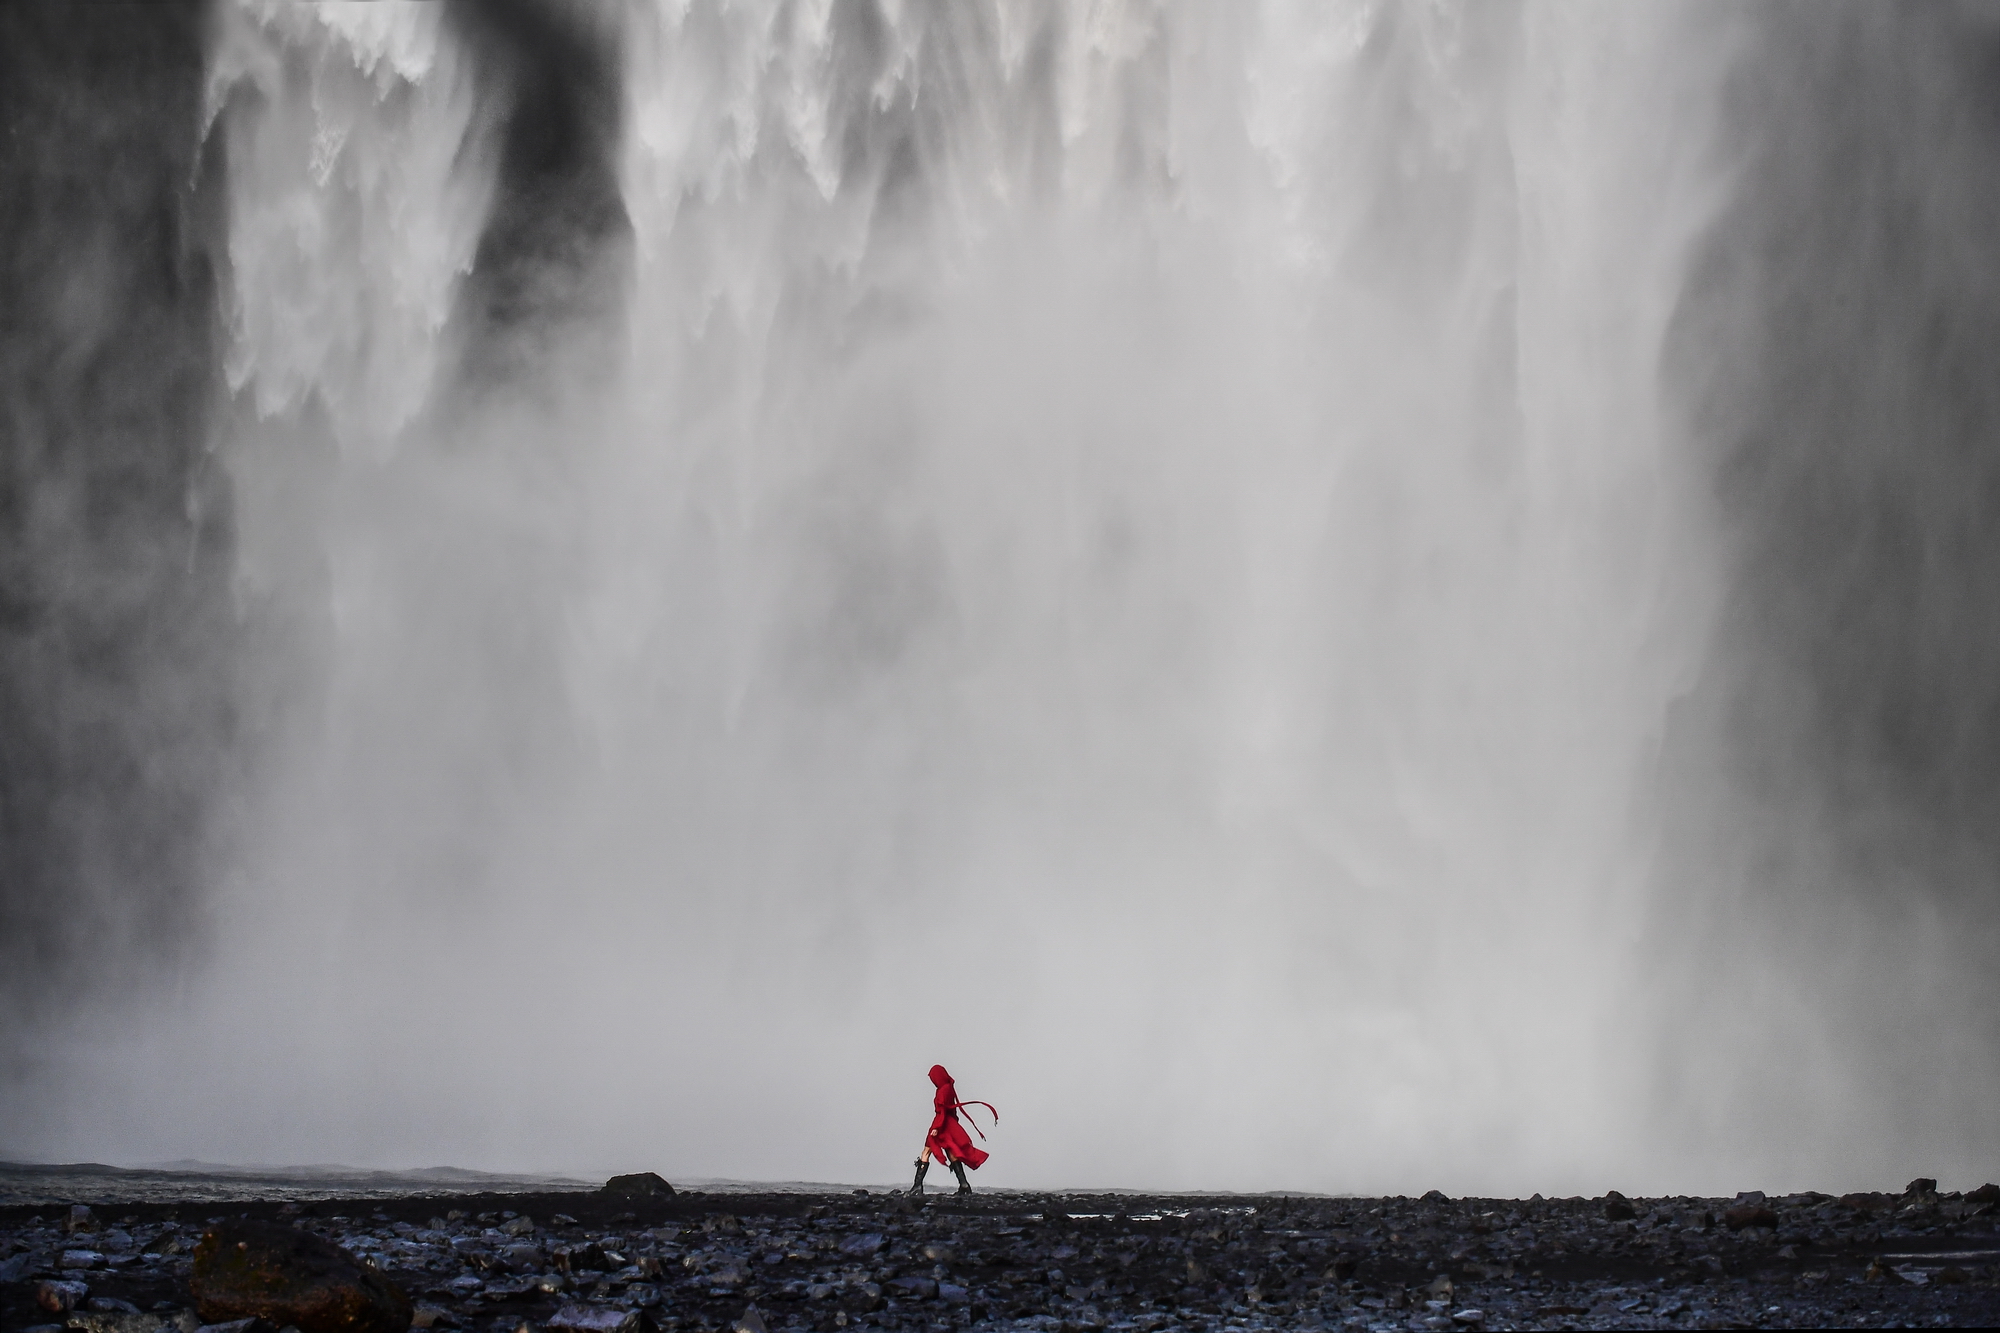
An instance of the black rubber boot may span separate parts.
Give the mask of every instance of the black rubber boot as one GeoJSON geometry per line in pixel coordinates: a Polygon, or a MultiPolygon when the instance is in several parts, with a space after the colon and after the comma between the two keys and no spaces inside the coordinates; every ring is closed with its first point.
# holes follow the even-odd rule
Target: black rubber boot
{"type": "Polygon", "coordinates": [[[954,1161],[949,1164],[951,1169],[958,1181],[958,1188],[957,1193],[961,1195],[967,1195],[973,1192],[965,1173],[962,1163],[954,1161]]]}
{"type": "Polygon", "coordinates": [[[915,1177],[914,1182],[908,1193],[913,1196],[921,1196],[924,1191],[923,1186],[929,1163],[927,1159],[920,1159],[915,1164],[915,1177]]]}

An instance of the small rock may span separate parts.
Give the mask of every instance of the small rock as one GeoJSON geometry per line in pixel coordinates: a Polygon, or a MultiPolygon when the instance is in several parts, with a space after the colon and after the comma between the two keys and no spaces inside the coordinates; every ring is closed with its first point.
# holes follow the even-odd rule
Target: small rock
{"type": "Polygon", "coordinates": [[[553,1214],[551,1221],[553,1225],[564,1226],[574,1226],[578,1224],[575,1218],[563,1213],[553,1214]]]}
{"type": "Polygon", "coordinates": [[[499,1256],[499,1264],[512,1272],[521,1273],[539,1271],[544,1265],[544,1255],[539,1247],[532,1245],[517,1245],[506,1248],[499,1256]]]}
{"type": "Polygon", "coordinates": [[[1954,1266],[1947,1266],[1933,1275],[1933,1280],[1938,1283],[1952,1285],[1962,1284],[1971,1282],[1971,1275],[1967,1270],[1954,1266]]]}
{"type": "Polygon", "coordinates": [[[136,1305],[128,1301],[106,1297],[92,1297],[85,1302],[85,1307],[88,1311],[98,1313],[114,1313],[137,1314],[141,1313],[136,1305]]]}
{"type": "Polygon", "coordinates": [[[886,1285],[921,1299],[929,1299],[937,1295],[938,1284],[934,1280],[913,1276],[905,1276],[893,1280],[886,1285]]]}
{"type": "Polygon", "coordinates": [[[159,1317],[135,1313],[74,1311],[66,1319],[66,1327],[74,1333],[158,1333],[162,1323],[159,1317]]]}
{"type": "Polygon", "coordinates": [[[430,1305],[420,1305],[415,1308],[412,1318],[412,1327],[418,1329],[429,1329],[440,1326],[448,1326],[455,1322],[450,1312],[441,1307],[430,1305]]]}
{"type": "Polygon", "coordinates": [[[835,1288],[831,1285],[823,1282],[810,1284],[806,1289],[806,1294],[809,1300],[822,1301],[830,1299],[835,1294],[835,1288]]]}
{"type": "Polygon", "coordinates": [[[1734,1200],[1734,1204],[1738,1206],[1755,1206],[1767,1203],[1767,1195],[1761,1190],[1747,1190],[1739,1193],[1734,1200]]]}
{"type": "Polygon", "coordinates": [[[967,1288],[953,1283],[939,1282],[936,1288],[937,1298],[947,1304],[962,1305],[969,1301],[969,1292],[967,1288]]]}
{"type": "Polygon", "coordinates": [[[1431,1299],[1449,1302],[1453,1294],[1454,1288],[1449,1275],[1440,1275],[1425,1288],[1431,1299]]]}
{"type": "Polygon", "coordinates": [[[94,1214],[88,1206],[79,1204],[70,1208],[62,1223],[62,1229],[67,1233],[91,1232],[97,1229],[98,1223],[94,1214]]]}
{"type": "Polygon", "coordinates": [[[281,1328],[294,1325],[303,1333],[407,1333],[414,1307],[406,1295],[378,1271],[341,1247],[295,1228],[266,1222],[226,1222],[205,1232],[195,1249],[190,1285],[201,1317],[209,1324],[257,1316],[281,1328]]]}
{"type": "Polygon", "coordinates": [[[524,1236],[533,1234],[535,1228],[531,1218],[521,1214],[506,1222],[499,1228],[503,1233],[512,1236],[524,1236]]]}
{"type": "Polygon", "coordinates": [[[1930,1178],[1918,1178],[1911,1181],[1904,1192],[1906,1195],[1933,1194],[1937,1192],[1937,1180],[1930,1178]]]}
{"type": "Polygon", "coordinates": [[[28,1275],[30,1264],[30,1256],[24,1253],[0,1262],[0,1284],[7,1284],[19,1281],[28,1275]]]}
{"type": "Polygon", "coordinates": [[[1448,1203],[1449,1199],[1441,1190],[1433,1189],[1423,1194],[1419,1201],[1425,1203],[1435,1204],[1448,1203]]]}
{"type": "Polygon", "coordinates": [[[1451,1315],[1451,1320],[1462,1326],[1477,1326],[1483,1324],[1486,1316],[1484,1311],[1476,1308],[1469,1308],[1460,1310],[1451,1315]]]}
{"type": "Polygon", "coordinates": [[[197,1333],[275,1333],[272,1327],[259,1318],[251,1317],[217,1324],[205,1324],[198,1327],[197,1333]]]}
{"type": "Polygon", "coordinates": [[[1964,1197],[1967,1202],[1985,1204],[2000,1203],[2000,1185],[1987,1183],[1974,1190],[1967,1192],[1964,1197]]]}
{"type": "Polygon", "coordinates": [[[595,1242],[586,1245],[557,1249],[553,1256],[556,1268],[560,1271],[571,1273],[586,1271],[603,1271],[608,1264],[604,1251],[595,1242]]]}
{"type": "Polygon", "coordinates": [[[651,1325],[642,1311],[572,1303],[563,1305],[548,1321],[548,1327],[568,1333],[641,1333],[651,1325]]]}
{"type": "Polygon", "coordinates": [[[733,1326],[733,1333],[768,1333],[768,1327],[764,1319],[755,1306],[751,1304],[733,1326]]]}
{"type": "Polygon", "coordinates": [[[1603,1213],[1606,1219],[1612,1221],[1628,1221],[1636,1218],[1636,1211],[1631,1204],[1614,1192],[1606,1195],[1603,1205],[1603,1213]]]}
{"type": "Polygon", "coordinates": [[[852,1257],[863,1258],[871,1257],[883,1248],[884,1238],[881,1234],[867,1233],[853,1235],[843,1239],[837,1247],[839,1252],[852,1257]]]}
{"type": "Polygon", "coordinates": [[[104,1255],[98,1252],[87,1250],[64,1250],[59,1261],[59,1267],[66,1269],[86,1269],[104,1266],[104,1255]]]}
{"type": "Polygon", "coordinates": [[[674,1197],[675,1192],[670,1184],[653,1171],[613,1176],[601,1189],[600,1193],[620,1197],[674,1197]]]}
{"type": "Polygon", "coordinates": [[[1722,1218],[1724,1227],[1734,1233],[1750,1228],[1762,1227],[1775,1229],[1779,1221],[1772,1210],[1759,1204],[1747,1204],[1726,1209],[1722,1218]]]}
{"type": "Polygon", "coordinates": [[[89,1288],[85,1283],[74,1281],[43,1281],[36,1286],[35,1301],[39,1308],[51,1314],[66,1314],[85,1301],[89,1288]]]}

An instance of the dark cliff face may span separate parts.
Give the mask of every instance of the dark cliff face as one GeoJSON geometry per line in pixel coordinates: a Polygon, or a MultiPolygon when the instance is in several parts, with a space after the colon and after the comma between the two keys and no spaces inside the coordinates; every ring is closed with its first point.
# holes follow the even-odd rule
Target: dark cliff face
{"type": "MultiPolygon", "coordinates": [[[[1914,11],[1811,4],[1759,6],[1726,113],[1731,194],[1699,248],[1665,365],[1711,477],[1726,586],[1715,654],[1668,740],[1691,797],[1668,814],[1671,875],[1654,905],[1668,966],[1723,1025],[1671,1067],[1670,1083],[1739,1077],[1713,1062],[1742,1054],[1725,1035],[1783,1010],[1787,1032],[1817,1029],[1848,1064],[1846,1088],[1949,1137],[1976,1123],[1975,1090],[1992,1088],[2000,980],[1988,960],[2000,921],[2000,328],[2000,34],[1988,6],[1937,6],[1914,11]]],[[[1788,1116],[1809,1089],[1785,1086],[1798,1066],[1778,1040],[1745,1086],[1757,1102],[1788,1116]]]]}
{"type": "Polygon", "coordinates": [[[100,997],[118,981],[109,964],[170,956],[185,935],[200,871],[202,840],[230,726],[223,671],[229,657],[229,492],[206,447],[218,376],[212,251],[218,183],[199,146],[204,28],[200,3],[162,3],[0,6],[0,1010],[10,1024],[78,1006],[80,976],[95,971],[90,993],[100,997]]]}
{"type": "Polygon", "coordinates": [[[573,383],[604,363],[596,333],[621,300],[631,272],[631,228],[617,177],[623,95],[615,26],[591,7],[562,0],[468,0],[452,10],[455,25],[478,60],[482,81],[507,111],[493,205],[456,318],[467,350],[462,372],[467,390],[573,383]]]}
{"type": "MultiPolygon", "coordinates": [[[[231,597],[231,492],[213,444],[227,414],[216,276],[225,263],[226,160],[221,134],[203,138],[202,103],[210,7],[201,0],[156,3],[0,6],[0,806],[0,1055],[15,1059],[19,1037],[51,1014],[75,1008],[86,975],[93,995],[155,975],[198,939],[200,888],[226,852],[217,824],[248,738],[233,706],[257,626],[243,624],[231,597]]],[[[615,35],[587,5],[497,0],[457,5],[451,14],[505,123],[494,207],[453,322],[464,393],[560,382],[547,357],[591,355],[584,329],[611,305],[629,263],[629,227],[615,179],[620,103],[615,35]]]]}

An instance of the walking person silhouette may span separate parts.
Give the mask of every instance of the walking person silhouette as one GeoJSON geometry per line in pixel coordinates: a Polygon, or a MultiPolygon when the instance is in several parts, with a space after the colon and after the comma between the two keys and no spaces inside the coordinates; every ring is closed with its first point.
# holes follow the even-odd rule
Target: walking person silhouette
{"type": "MultiPolygon", "coordinates": [[[[930,1160],[934,1155],[951,1169],[958,1181],[958,1195],[969,1194],[973,1191],[964,1171],[968,1166],[975,1170],[988,1159],[989,1154],[973,1144],[959,1116],[959,1110],[975,1105],[983,1106],[991,1113],[997,1126],[997,1111],[988,1103],[958,1101],[953,1078],[941,1065],[932,1065],[928,1075],[935,1086],[933,1118],[920,1155],[915,1164],[916,1174],[910,1195],[921,1195],[930,1160]]],[[[972,1129],[985,1138],[974,1123],[972,1129]]]]}

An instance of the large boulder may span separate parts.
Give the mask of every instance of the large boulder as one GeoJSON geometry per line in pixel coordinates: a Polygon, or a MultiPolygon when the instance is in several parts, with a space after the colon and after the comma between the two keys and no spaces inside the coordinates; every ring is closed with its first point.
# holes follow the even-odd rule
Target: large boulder
{"type": "Polygon", "coordinates": [[[675,1192],[670,1184],[655,1172],[646,1172],[614,1176],[601,1188],[603,1194],[621,1197],[673,1197],[675,1192]]]}
{"type": "Polygon", "coordinates": [[[211,1325],[259,1316],[274,1327],[296,1326],[302,1333],[408,1333],[414,1311],[410,1299],[386,1277],[337,1245],[292,1227],[255,1221],[222,1222],[205,1233],[195,1247],[190,1283],[202,1321],[211,1325]]]}

